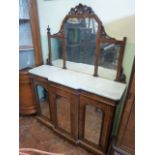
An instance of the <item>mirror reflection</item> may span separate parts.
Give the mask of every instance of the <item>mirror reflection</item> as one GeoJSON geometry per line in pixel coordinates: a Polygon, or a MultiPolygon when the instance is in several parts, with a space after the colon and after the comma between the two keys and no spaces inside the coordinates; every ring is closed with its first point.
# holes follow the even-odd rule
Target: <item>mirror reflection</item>
{"type": "Polygon", "coordinates": [[[102,43],[100,46],[100,54],[99,61],[98,74],[101,78],[102,77],[109,79],[114,80],[116,79],[117,70],[117,67],[119,59],[120,51],[120,45],[117,45],[113,43],[102,43]]]}
{"type": "Polygon", "coordinates": [[[94,66],[96,45],[96,34],[98,30],[98,23],[92,18],[70,18],[64,23],[64,27],[66,42],[66,46],[67,60],[66,64],[68,69],[69,69],[81,72],[88,73],[92,75],[94,70],[94,66]]]}
{"type": "Polygon", "coordinates": [[[99,139],[101,131],[102,117],[103,119],[103,112],[99,109],[94,106],[90,105],[86,105],[85,114],[85,122],[84,137],[85,139],[97,145],[99,144],[99,139]]]}
{"type": "Polygon", "coordinates": [[[50,109],[48,101],[48,94],[47,90],[43,87],[39,85],[37,87],[37,94],[39,102],[41,112],[41,116],[42,115],[47,118],[50,119],[50,109]]]}
{"type": "Polygon", "coordinates": [[[51,53],[52,60],[51,58],[52,63],[54,66],[62,68],[63,66],[63,50],[62,52],[63,48],[62,43],[62,39],[58,38],[51,38],[51,49],[52,55],[51,53]]]}
{"type": "Polygon", "coordinates": [[[57,96],[56,101],[57,115],[56,113],[57,117],[57,124],[59,128],[60,126],[60,128],[65,130],[66,131],[70,133],[71,131],[71,125],[70,110],[70,103],[68,99],[64,97],[60,96],[57,96]]]}

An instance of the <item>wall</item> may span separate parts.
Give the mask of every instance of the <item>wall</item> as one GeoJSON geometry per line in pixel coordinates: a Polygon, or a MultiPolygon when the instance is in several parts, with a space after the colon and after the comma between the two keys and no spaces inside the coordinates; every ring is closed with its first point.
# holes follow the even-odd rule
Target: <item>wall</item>
{"type": "MultiPolygon", "coordinates": [[[[116,20],[105,25],[105,29],[107,33],[111,36],[113,36],[117,38],[117,39],[121,39],[123,35],[127,37],[127,39],[126,47],[124,55],[123,64],[124,72],[126,76],[126,79],[127,83],[128,83],[130,76],[132,66],[134,58],[135,52],[135,31],[134,27],[135,23],[135,19],[134,15],[131,15],[131,16],[116,20]]],[[[126,94],[126,92],[125,91],[125,95],[121,102],[119,103],[117,108],[116,110],[114,123],[113,130],[113,134],[116,135],[117,131],[121,116],[123,107],[124,106],[124,102],[126,94]]]]}
{"type": "MultiPolygon", "coordinates": [[[[109,35],[118,39],[122,39],[125,35],[127,38],[127,42],[124,56],[123,63],[124,72],[127,78],[127,83],[128,83],[130,75],[132,65],[135,51],[134,28],[134,0],[116,0],[118,1],[110,0],[107,1],[105,0],[54,0],[48,1],[42,0],[37,0],[38,4],[38,10],[40,23],[41,39],[43,55],[44,62],[46,62],[47,57],[48,53],[47,34],[47,25],[49,25],[51,29],[51,33],[55,33],[58,32],[62,21],[65,15],[69,12],[70,8],[75,6],[79,4],[80,3],[85,4],[93,8],[94,11],[103,23],[104,26],[106,31],[109,35]]],[[[118,107],[117,110],[115,118],[114,128],[113,133],[115,134],[117,130],[118,124],[121,116],[121,112],[123,107],[123,102],[121,102],[118,107]]]]}

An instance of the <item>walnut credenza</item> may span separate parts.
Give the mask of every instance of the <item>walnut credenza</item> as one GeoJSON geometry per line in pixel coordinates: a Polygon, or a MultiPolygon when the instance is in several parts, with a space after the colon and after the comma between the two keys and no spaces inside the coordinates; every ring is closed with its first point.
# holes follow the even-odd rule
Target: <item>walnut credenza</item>
{"type": "Polygon", "coordinates": [[[65,70],[57,67],[46,65],[44,65],[33,69],[29,71],[33,85],[35,93],[35,98],[38,108],[38,119],[43,123],[52,129],[57,133],[63,137],[67,139],[73,143],[84,147],[90,151],[96,154],[104,155],[107,151],[109,144],[109,140],[113,123],[113,118],[116,106],[118,102],[121,98],[125,89],[126,85],[121,83],[104,79],[98,77],[94,77],[86,74],[74,72],[75,71],[65,70]]]}

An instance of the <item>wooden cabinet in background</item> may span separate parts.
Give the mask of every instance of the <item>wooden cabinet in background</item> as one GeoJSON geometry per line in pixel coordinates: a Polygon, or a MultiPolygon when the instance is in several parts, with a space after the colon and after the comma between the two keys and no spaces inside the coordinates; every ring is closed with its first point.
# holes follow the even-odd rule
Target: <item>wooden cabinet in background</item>
{"type": "Polygon", "coordinates": [[[19,0],[19,107],[20,105],[19,110],[20,114],[27,115],[33,114],[36,113],[36,106],[34,101],[32,97],[32,86],[29,77],[28,70],[31,68],[38,66],[42,64],[42,58],[41,47],[40,36],[38,18],[37,11],[37,7],[36,0],[19,0]]]}
{"type": "Polygon", "coordinates": [[[111,147],[109,155],[115,155],[115,152],[119,153],[122,155],[134,155],[135,153],[135,75],[134,64],[133,67],[128,91],[125,105],[121,120],[118,134],[116,138],[113,142],[112,145],[112,149],[111,147]]]}
{"type": "Polygon", "coordinates": [[[33,95],[32,86],[32,82],[29,77],[29,75],[27,71],[28,70],[21,70],[23,71],[19,73],[19,94],[20,92],[19,99],[19,105],[20,109],[19,110],[20,114],[27,115],[36,113],[36,105],[33,98],[34,97],[33,95]]]}

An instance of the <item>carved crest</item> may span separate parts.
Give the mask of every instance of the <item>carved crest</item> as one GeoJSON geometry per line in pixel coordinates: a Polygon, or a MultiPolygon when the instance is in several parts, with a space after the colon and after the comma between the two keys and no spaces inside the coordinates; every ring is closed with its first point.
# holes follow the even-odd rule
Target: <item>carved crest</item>
{"type": "Polygon", "coordinates": [[[69,10],[69,15],[76,15],[89,14],[94,14],[94,12],[91,7],[89,7],[85,5],[82,5],[80,2],[80,4],[75,7],[76,8],[71,8],[70,12],[69,10]]]}

